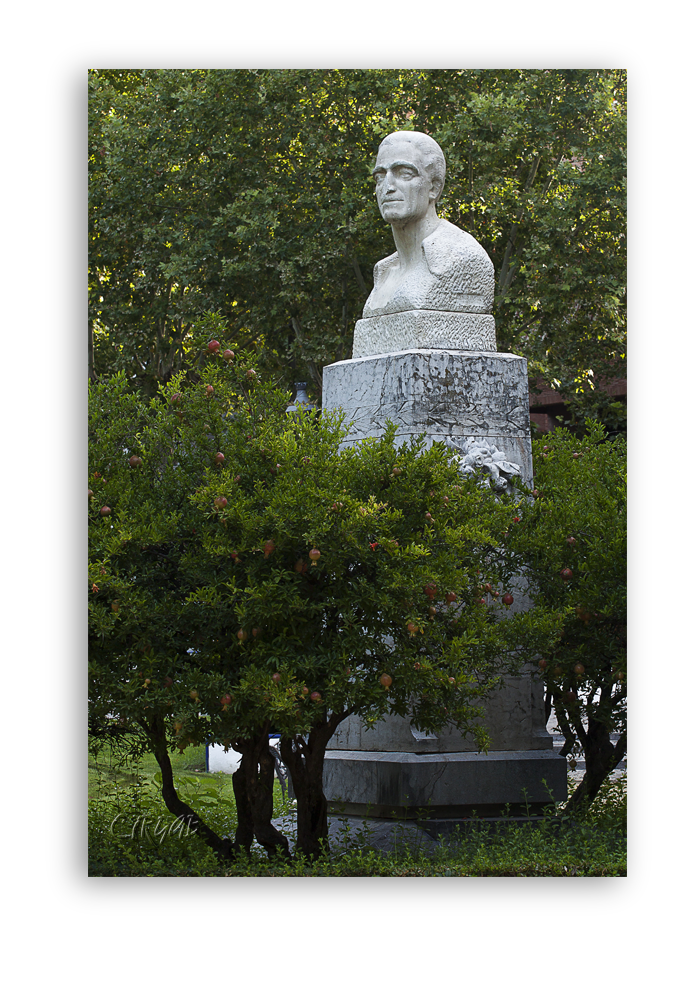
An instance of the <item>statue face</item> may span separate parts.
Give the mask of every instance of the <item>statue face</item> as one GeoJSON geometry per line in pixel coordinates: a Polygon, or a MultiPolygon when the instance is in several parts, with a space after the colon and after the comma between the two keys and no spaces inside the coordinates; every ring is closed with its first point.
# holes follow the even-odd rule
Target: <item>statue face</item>
{"type": "Polygon", "coordinates": [[[376,185],[376,195],[380,212],[385,222],[402,224],[424,218],[431,202],[435,201],[438,193],[437,186],[429,177],[426,171],[422,154],[413,142],[398,140],[385,145],[380,148],[373,173],[376,185]]]}

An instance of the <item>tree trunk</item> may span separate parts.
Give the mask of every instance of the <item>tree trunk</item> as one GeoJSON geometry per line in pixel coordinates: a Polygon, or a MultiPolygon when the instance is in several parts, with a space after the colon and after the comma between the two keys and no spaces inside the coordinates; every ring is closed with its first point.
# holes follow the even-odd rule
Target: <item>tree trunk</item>
{"type": "Polygon", "coordinates": [[[188,828],[200,836],[223,862],[232,860],[232,846],[229,838],[221,838],[206,825],[194,809],[179,799],[174,785],[171,761],[168,753],[164,725],[157,723],[146,729],[162,776],[162,796],[166,806],[171,813],[184,821],[188,828]]]}
{"type": "Polygon", "coordinates": [[[350,713],[346,712],[332,716],[312,729],[307,740],[297,737],[282,737],[280,743],[281,756],[290,774],[297,803],[297,852],[312,860],[319,858],[324,850],[328,850],[328,812],[327,801],[323,791],[323,769],[326,746],[339,724],[350,713]]]}
{"type": "Polygon", "coordinates": [[[368,290],[361,271],[360,266],[356,258],[354,256],[351,260],[352,267],[358,284],[362,294],[366,299],[368,296],[368,290]]]}
{"type": "Polygon", "coordinates": [[[233,845],[233,849],[237,854],[244,850],[249,855],[254,838],[254,825],[251,807],[247,793],[246,770],[240,765],[232,776],[232,781],[237,813],[237,827],[233,845]]]}
{"type": "Polygon", "coordinates": [[[593,802],[603,782],[626,755],[626,734],[622,735],[615,746],[610,739],[610,733],[606,725],[596,719],[589,718],[585,750],[586,771],[584,777],[568,801],[563,811],[569,814],[579,811],[593,802]]]}
{"type": "Polygon", "coordinates": [[[240,766],[233,776],[233,785],[238,813],[238,827],[234,843],[248,851],[252,841],[251,832],[270,858],[276,857],[279,852],[287,859],[291,859],[287,838],[272,825],[273,807],[274,758],[268,747],[268,733],[266,730],[259,738],[235,742],[236,749],[242,754],[240,766]]]}
{"type": "Polygon", "coordinates": [[[90,382],[95,382],[94,361],[94,325],[92,320],[88,320],[88,378],[90,382]]]}

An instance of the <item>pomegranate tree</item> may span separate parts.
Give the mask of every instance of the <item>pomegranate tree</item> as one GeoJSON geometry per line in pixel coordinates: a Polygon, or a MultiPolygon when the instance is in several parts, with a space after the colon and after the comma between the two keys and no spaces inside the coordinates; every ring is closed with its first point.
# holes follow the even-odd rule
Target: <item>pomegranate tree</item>
{"type": "Polygon", "coordinates": [[[109,500],[119,518],[93,517],[90,523],[90,580],[105,581],[90,593],[91,716],[102,727],[123,718],[159,761],[164,801],[177,816],[194,814],[173,785],[170,750],[210,741],[238,750],[243,760],[233,780],[239,820],[233,844],[198,820],[207,842],[223,860],[257,840],[271,853],[290,849],[271,821],[274,763],[268,748],[269,733],[280,733],[280,753],[290,773],[298,803],[298,853],[314,858],[329,829],[322,780],[325,749],[338,727],[350,714],[366,721],[406,713],[420,729],[434,731],[448,724],[479,739],[475,708],[516,654],[533,656],[542,625],[532,616],[520,624],[481,611],[485,576],[507,585],[506,566],[498,555],[502,530],[511,522],[513,506],[462,481],[439,448],[423,452],[416,444],[397,446],[393,431],[357,450],[342,449],[343,430],[331,417],[309,412],[286,417],[287,393],[259,376],[260,359],[242,350],[232,361],[220,349],[206,352],[192,382],[175,377],[166,394],[153,401],[140,401],[124,380],[92,389],[89,475],[95,512],[109,500]],[[122,448],[123,425],[138,443],[136,467],[122,448]]]}

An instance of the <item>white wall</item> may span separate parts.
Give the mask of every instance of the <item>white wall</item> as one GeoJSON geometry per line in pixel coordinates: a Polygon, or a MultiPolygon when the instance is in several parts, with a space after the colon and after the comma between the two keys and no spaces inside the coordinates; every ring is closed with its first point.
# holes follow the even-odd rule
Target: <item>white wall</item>
{"type": "MultiPolygon", "coordinates": [[[[211,744],[206,746],[206,770],[209,772],[220,772],[232,774],[237,770],[241,757],[239,753],[232,749],[226,751],[222,745],[215,744],[211,744]]],[[[269,741],[270,745],[276,745],[280,742],[278,738],[271,738],[269,741]]]]}
{"type": "Polygon", "coordinates": [[[237,770],[241,759],[241,755],[233,749],[227,750],[222,745],[214,744],[206,746],[206,770],[209,772],[220,772],[232,774],[237,770]]]}

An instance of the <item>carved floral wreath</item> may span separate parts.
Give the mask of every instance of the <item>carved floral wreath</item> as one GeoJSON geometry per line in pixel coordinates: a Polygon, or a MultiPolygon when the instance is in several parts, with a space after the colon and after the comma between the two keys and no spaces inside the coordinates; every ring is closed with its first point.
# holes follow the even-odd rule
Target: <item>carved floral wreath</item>
{"type": "Polygon", "coordinates": [[[504,453],[483,440],[473,440],[468,443],[466,453],[448,436],[444,442],[457,453],[452,460],[458,464],[460,474],[465,476],[474,474],[480,470],[487,474],[490,486],[496,493],[505,493],[512,495],[515,489],[511,480],[513,476],[520,476],[521,472],[520,466],[508,461],[504,453]]]}

